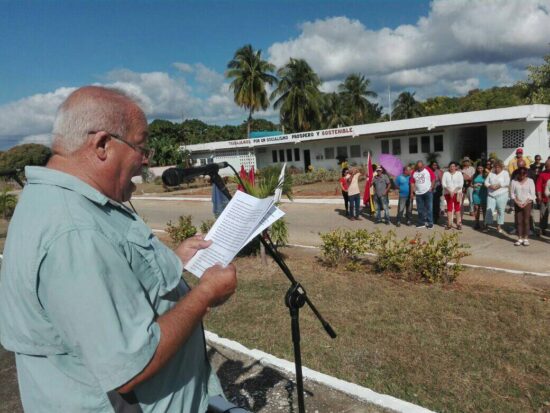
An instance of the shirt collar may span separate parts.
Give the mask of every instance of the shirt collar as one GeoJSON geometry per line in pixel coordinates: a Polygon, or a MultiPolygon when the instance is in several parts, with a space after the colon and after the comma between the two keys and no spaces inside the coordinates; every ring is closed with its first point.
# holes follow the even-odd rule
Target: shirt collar
{"type": "Polygon", "coordinates": [[[93,202],[103,206],[109,203],[119,206],[122,205],[117,202],[112,200],[91,186],[80,179],[72,175],[56,170],[50,168],[33,166],[27,166],[25,169],[25,174],[28,184],[41,184],[61,187],[75,192],[87,198],[93,202]]]}

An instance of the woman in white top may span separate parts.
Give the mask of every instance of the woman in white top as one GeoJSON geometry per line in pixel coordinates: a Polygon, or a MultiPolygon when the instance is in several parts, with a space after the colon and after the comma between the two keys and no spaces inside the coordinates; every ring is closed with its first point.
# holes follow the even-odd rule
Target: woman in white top
{"type": "Polygon", "coordinates": [[[460,211],[463,192],[462,191],[464,183],[463,174],[458,169],[458,164],[453,161],[448,165],[448,170],[444,172],[442,179],[442,184],[444,196],[447,206],[447,214],[448,222],[445,228],[447,230],[452,228],[453,224],[453,213],[457,214],[456,215],[457,229],[460,230],[462,229],[461,215],[460,211]]]}
{"type": "Polygon", "coordinates": [[[488,229],[487,225],[493,224],[493,214],[496,209],[497,213],[497,230],[500,234],[503,232],[501,227],[504,223],[504,215],[507,202],[509,198],[509,193],[510,177],[508,173],[504,168],[502,161],[496,160],[493,165],[493,171],[488,176],[485,181],[485,185],[488,189],[487,206],[485,221],[486,225],[484,229],[485,233],[488,229]]]}
{"type": "Polygon", "coordinates": [[[510,195],[514,203],[515,213],[515,223],[518,236],[518,240],[514,245],[518,246],[522,245],[527,247],[529,244],[528,238],[530,226],[531,209],[536,198],[535,185],[533,180],[528,177],[528,170],[524,167],[519,167],[517,180],[511,181],[510,195]]]}

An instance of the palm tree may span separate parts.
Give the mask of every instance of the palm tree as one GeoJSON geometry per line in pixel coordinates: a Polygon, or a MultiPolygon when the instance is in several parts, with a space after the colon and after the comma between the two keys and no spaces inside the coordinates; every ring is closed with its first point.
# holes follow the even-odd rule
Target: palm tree
{"type": "Polygon", "coordinates": [[[290,58],[289,62],[278,70],[277,74],[280,80],[278,85],[271,95],[271,100],[276,99],[274,103],[274,108],[280,109],[280,117],[289,131],[300,131],[309,130],[319,125],[321,117],[321,93],[319,89],[321,82],[318,76],[305,60],[290,58]]]}
{"type": "Polygon", "coordinates": [[[345,100],[353,120],[355,124],[366,122],[370,113],[372,112],[372,104],[368,99],[368,97],[377,97],[377,94],[369,89],[370,80],[365,78],[365,76],[360,74],[351,74],[339,85],[338,89],[340,93],[345,100]]]}
{"type": "Polygon", "coordinates": [[[234,92],[234,100],[236,104],[248,110],[249,114],[247,122],[247,136],[250,137],[250,132],[252,116],[255,111],[268,109],[269,103],[266,88],[266,84],[273,85],[277,83],[277,78],[270,73],[275,72],[275,66],[261,58],[261,50],[255,51],[249,43],[236,51],[233,58],[227,65],[228,69],[226,73],[226,78],[233,78],[230,87],[234,92]]]}
{"type": "Polygon", "coordinates": [[[407,119],[422,116],[423,114],[423,108],[421,103],[416,101],[414,97],[415,93],[406,92],[402,92],[398,97],[393,103],[394,108],[392,112],[392,119],[407,119]]]}
{"type": "Polygon", "coordinates": [[[341,126],[347,126],[353,123],[352,117],[348,114],[348,110],[342,97],[339,93],[331,92],[333,93],[324,94],[323,96],[322,117],[323,121],[322,123],[324,128],[333,128],[341,126]]]}

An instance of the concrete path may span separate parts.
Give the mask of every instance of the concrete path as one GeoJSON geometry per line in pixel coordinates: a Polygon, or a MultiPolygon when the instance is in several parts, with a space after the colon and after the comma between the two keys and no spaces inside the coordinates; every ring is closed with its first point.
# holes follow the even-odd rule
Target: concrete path
{"type": "MultiPolygon", "coordinates": [[[[530,247],[514,247],[515,236],[505,234],[498,234],[494,230],[486,234],[473,229],[473,219],[465,215],[463,229],[460,237],[461,241],[471,246],[472,255],[463,261],[470,264],[536,273],[550,276],[550,261],[547,256],[550,251],[550,238],[532,238],[530,247]]],[[[399,236],[413,236],[418,231],[426,235],[436,232],[444,232],[443,226],[436,226],[432,231],[403,226],[398,228],[393,225],[375,224],[364,216],[361,221],[350,221],[342,215],[343,205],[319,203],[284,203],[281,207],[286,213],[285,219],[288,223],[290,243],[295,244],[319,246],[320,242],[319,233],[338,228],[365,228],[370,230],[381,229],[382,231],[395,230],[399,236]]],[[[153,229],[165,229],[169,220],[176,221],[179,215],[192,215],[194,224],[198,225],[204,220],[213,218],[211,203],[202,201],[149,200],[141,198],[133,200],[134,205],[140,214],[153,229]]],[[[513,214],[506,214],[506,227],[513,228],[513,214]]],[[[396,208],[394,207],[389,211],[393,217],[396,213],[396,208]]]]}

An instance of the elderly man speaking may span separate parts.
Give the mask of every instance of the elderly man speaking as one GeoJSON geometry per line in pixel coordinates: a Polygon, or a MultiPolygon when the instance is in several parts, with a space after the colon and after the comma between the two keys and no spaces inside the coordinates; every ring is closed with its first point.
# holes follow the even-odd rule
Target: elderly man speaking
{"type": "Polygon", "coordinates": [[[209,396],[221,394],[221,387],[207,360],[201,321],[208,308],[223,303],[236,289],[236,271],[234,266],[209,268],[193,291],[189,289],[181,278],[183,266],[198,250],[210,244],[197,237],[183,243],[173,252],[161,243],[139,217],[122,204],[130,199],[135,187],[131,180],[148,162],[152,152],[147,145],[147,123],[143,112],[133,100],[120,91],[91,86],[75,90],[60,107],[54,125],[53,155],[45,168],[26,167],[27,183],[11,222],[4,252],[0,290],[0,340],[5,348],[16,353],[17,372],[23,406],[27,412],[206,412],[209,396]]]}

